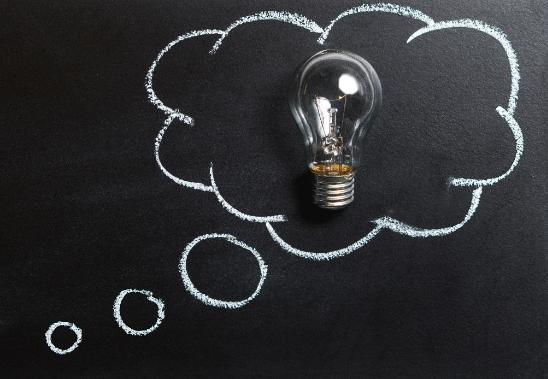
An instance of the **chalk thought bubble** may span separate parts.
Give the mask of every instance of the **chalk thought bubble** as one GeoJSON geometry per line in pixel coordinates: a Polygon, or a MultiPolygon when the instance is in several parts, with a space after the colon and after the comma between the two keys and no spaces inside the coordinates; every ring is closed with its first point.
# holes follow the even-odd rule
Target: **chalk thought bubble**
{"type": "Polygon", "coordinates": [[[208,29],[191,31],[176,38],[161,50],[149,69],[146,78],[146,87],[151,103],[166,114],[166,118],[163,127],[157,135],[155,145],[155,157],[160,170],[169,178],[181,186],[200,191],[213,193],[225,210],[242,220],[264,224],[274,241],[284,250],[300,257],[315,260],[327,260],[346,255],[362,247],[374,238],[381,230],[385,229],[412,237],[438,237],[450,234],[461,228],[472,218],[480,203],[484,188],[496,184],[508,176],[517,166],[523,153],[523,135],[521,129],[514,116],[517,105],[520,78],[518,62],[515,52],[506,35],[499,29],[477,20],[463,19],[437,22],[421,11],[408,7],[386,3],[380,4],[366,4],[346,10],[334,18],[326,27],[322,27],[316,22],[301,15],[280,11],[267,11],[239,18],[225,29],[208,29]],[[454,177],[447,178],[450,186],[471,187],[471,197],[470,206],[462,221],[450,227],[426,229],[410,225],[388,216],[384,216],[371,221],[375,226],[365,236],[349,246],[329,252],[313,252],[301,250],[290,245],[279,236],[274,227],[275,223],[289,221],[285,215],[259,216],[246,214],[238,210],[226,201],[215,181],[212,161],[209,174],[210,182],[204,183],[189,181],[171,174],[163,165],[159,153],[164,135],[174,120],[178,120],[188,125],[195,125],[193,117],[167,105],[158,98],[153,87],[154,73],[166,53],[176,46],[184,47],[183,41],[204,36],[218,36],[209,53],[214,54],[220,49],[233,30],[244,24],[255,23],[259,26],[261,21],[272,20],[297,26],[304,33],[318,34],[316,44],[321,47],[328,39],[332,29],[344,21],[347,16],[359,14],[370,14],[375,12],[389,13],[423,22],[425,25],[413,33],[406,41],[410,43],[424,34],[447,29],[460,28],[471,29],[487,34],[504,49],[510,66],[511,85],[508,103],[505,107],[499,105],[495,110],[508,126],[513,134],[515,151],[514,159],[510,166],[502,169],[500,176],[489,178],[476,178],[454,177]]]}
{"type": "MultiPolygon", "coordinates": [[[[419,10],[393,4],[366,4],[346,10],[334,18],[326,27],[322,27],[312,20],[300,15],[286,12],[266,11],[240,18],[224,29],[212,29],[196,30],[179,36],[162,49],[150,67],[146,76],[146,87],[151,103],[166,114],[166,118],[162,128],[157,135],[155,143],[155,158],[160,169],[166,176],[177,184],[194,190],[212,193],[227,212],[245,221],[264,224],[273,240],[284,250],[300,257],[315,260],[328,260],[346,255],[362,247],[373,239],[380,231],[385,229],[412,237],[438,237],[448,235],[463,227],[473,216],[480,204],[483,188],[497,184],[511,174],[518,164],[523,153],[523,137],[521,129],[514,117],[518,98],[520,76],[517,58],[512,46],[506,35],[500,30],[481,21],[466,19],[437,22],[419,10]],[[515,152],[514,159],[510,166],[501,170],[503,174],[490,178],[478,178],[452,177],[447,179],[450,186],[471,187],[471,198],[470,207],[461,222],[449,227],[433,229],[426,229],[410,225],[388,216],[384,216],[372,221],[374,228],[353,244],[337,250],[326,252],[311,252],[298,249],[285,242],[277,233],[274,227],[275,223],[289,221],[284,215],[260,216],[246,214],[236,209],[223,198],[214,178],[213,161],[209,171],[210,183],[204,183],[189,181],[174,175],[165,168],[161,161],[159,152],[165,133],[175,119],[189,125],[194,125],[194,119],[190,115],[168,106],[158,98],[153,88],[154,73],[165,54],[183,41],[204,36],[218,36],[209,53],[214,55],[222,46],[224,41],[233,30],[244,24],[255,23],[259,25],[261,21],[270,20],[291,24],[301,28],[302,32],[319,35],[315,43],[320,46],[326,42],[332,29],[350,15],[374,13],[389,13],[423,22],[425,25],[416,31],[407,39],[407,44],[426,33],[456,28],[472,29],[487,34],[503,47],[509,63],[511,79],[511,86],[508,103],[505,107],[498,106],[495,110],[510,128],[515,141],[515,152]]],[[[188,244],[181,257],[179,268],[186,289],[197,299],[208,305],[223,308],[235,309],[246,305],[258,295],[267,275],[267,266],[257,251],[235,237],[227,234],[206,234],[196,238],[188,244]],[[256,258],[260,271],[260,279],[254,292],[248,298],[238,301],[226,301],[213,298],[199,291],[194,285],[189,276],[186,263],[188,256],[196,244],[209,239],[227,241],[248,251],[256,258]]],[[[120,292],[113,305],[114,317],[119,326],[128,334],[138,336],[148,335],[160,325],[165,316],[163,300],[153,297],[151,291],[128,289],[120,292]],[[148,300],[157,306],[157,318],[155,324],[145,330],[135,330],[124,323],[120,311],[121,303],[128,293],[137,293],[147,296],[148,300]]],[[[52,323],[45,335],[47,344],[52,351],[62,355],[74,351],[82,341],[82,330],[71,322],[60,322],[52,323]],[[70,347],[63,349],[54,345],[52,335],[59,326],[68,328],[76,335],[76,340],[70,347]]]]}

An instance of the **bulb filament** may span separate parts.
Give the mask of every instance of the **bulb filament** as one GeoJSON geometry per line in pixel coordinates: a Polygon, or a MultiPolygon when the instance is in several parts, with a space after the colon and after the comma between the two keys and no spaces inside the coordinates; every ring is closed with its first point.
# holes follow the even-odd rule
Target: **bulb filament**
{"type": "MultiPolygon", "coordinates": [[[[337,115],[338,109],[331,106],[331,101],[325,98],[315,96],[315,103],[322,128],[324,136],[322,139],[322,145],[325,156],[325,168],[331,171],[342,173],[343,169],[343,136],[342,138],[343,125],[337,125],[337,115]]],[[[343,95],[332,101],[341,101],[344,97],[343,116],[342,121],[344,124],[344,115],[346,107],[347,95],[343,95]]]]}

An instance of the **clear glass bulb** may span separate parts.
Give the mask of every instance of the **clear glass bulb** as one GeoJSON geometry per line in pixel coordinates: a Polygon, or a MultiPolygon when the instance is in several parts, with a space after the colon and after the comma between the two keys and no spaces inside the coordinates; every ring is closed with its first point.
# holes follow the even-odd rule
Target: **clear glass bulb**
{"type": "Polygon", "coordinates": [[[380,82],[374,69],[365,59],[348,51],[338,50],[323,50],[305,60],[296,72],[294,80],[289,96],[289,102],[292,113],[304,137],[308,165],[314,175],[314,202],[322,208],[337,209],[344,207],[354,200],[354,174],[360,162],[361,148],[379,110],[381,105],[382,91],[380,82]]]}

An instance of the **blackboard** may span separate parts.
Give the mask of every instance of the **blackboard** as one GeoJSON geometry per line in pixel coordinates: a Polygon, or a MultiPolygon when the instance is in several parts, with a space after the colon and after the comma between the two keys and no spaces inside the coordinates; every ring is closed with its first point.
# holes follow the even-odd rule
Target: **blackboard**
{"type": "Polygon", "coordinates": [[[255,1],[251,2],[193,1],[32,1],[3,2],[1,29],[2,226],[0,265],[0,376],[58,378],[136,377],[247,378],[538,378],[548,376],[548,212],[547,128],[548,9],[542,0],[368,3],[349,1],[255,1]],[[328,48],[346,49],[363,57],[376,69],[383,88],[383,107],[366,141],[353,204],[337,212],[313,206],[302,138],[288,108],[287,91],[296,67],[308,56],[328,48]]]}

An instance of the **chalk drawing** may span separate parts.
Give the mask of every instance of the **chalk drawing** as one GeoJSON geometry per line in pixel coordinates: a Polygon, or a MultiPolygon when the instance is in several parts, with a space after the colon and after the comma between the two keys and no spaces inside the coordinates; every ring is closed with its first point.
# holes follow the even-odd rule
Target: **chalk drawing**
{"type": "Polygon", "coordinates": [[[78,347],[82,340],[82,330],[74,324],[69,322],[54,322],[48,329],[45,334],[47,344],[52,351],[58,354],[63,355],[69,353],[73,351],[78,347]],[[65,349],[60,349],[53,344],[51,339],[53,333],[57,328],[62,326],[63,327],[67,327],[75,333],[77,339],[69,348],[65,349]]]}
{"type": "Polygon", "coordinates": [[[489,35],[497,40],[502,46],[506,52],[510,67],[511,75],[511,89],[507,112],[511,115],[513,115],[517,106],[518,93],[519,89],[519,82],[520,78],[519,67],[516,54],[510,42],[504,32],[497,28],[477,20],[464,19],[462,20],[457,20],[434,23],[420,29],[412,34],[409,38],[407,42],[411,41],[417,37],[431,31],[453,28],[465,28],[474,29],[489,35]]]}
{"type": "MultiPolygon", "coordinates": [[[[224,200],[214,182],[212,168],[210,169],[211,187],[202,183],[187,181],[177,177],[168,171],[161,162],[160,155],[160,148],[164,135],[174,120],[177,119],[191,126],[194,126],[194,119],[191,117],[165,105],[156,95],[153,89],[153,77],[156,67],[163,56],[174,46],[178,43],[187,39],[205,35],[211,35],[218,34],[225,36],[228,32],[224,31],[207,29],[209,30],[195,31],[183,35],[168,44],[159,54],[149,69],[146,78],[146,86],[149,96],[149,100],[167,115],[163,128],[159,132],[155,141],[155,159],[161,171],[169,178],[179,185],[193,189],[206,192],[214,192],[221,205],[228,211],[243,220],[255,222],[273,222],[286,221],[285,217],[281,215],[265,217],[260,217],[247,215],[237,210],[224,200]]],[[[264,17],[274,19],[284,20],[287,22],[295,23],[300,26],[304,25],[297,16],[282,12],[263,12],[265,13],[255,15],[257,19],[264,17]]],[[[241,20],[240,24],[251,21],[241,20]]],[[[220,46],[222,39],[218,41],[218,46],[220,46]]]]}
{"type": "Polygon", "coordinates": [[[165,316],[165,311],[164,313],[165,306],[161,299],[153,297],[152,292],[144,290],[127,289],[120,292],[115,301],[113,307],[114,313],[114,317],[119,326],[128,334],[138,336],[144,336],[149,334],[153,331],[156,330],[163,320],[165,316]],[[120,310],[121,304],[126,295],[130,293],[137,293],[145,295],[149,301],[157,305],[157,319],[154,325],[149,328],[145,330],[136,330],[128,326],[123,320],[121,316],[120,310]]]}
{"type": "Polygon", "coordinates": [[[239,308],[245,305],[255,298],[259,293],[266,278],[267,274],[267,266],[262,259],[260,255],[256,250],[244,243],[238,240],[234,236],[227,234],[207,234],[196,238],[188,244],[183,253],[180,261],[179,268],[184,285],[188,292],[192,294],[196,298],[206,304],[216,307],[234,309],[239,308]],[[255,257],[259,265],[260,273],[260,279],[256,289],[250,297],[240,301],[226,301],[214,299],[202,293],[195,287],[190,278],[187,269],[187,259],[190,252],[199,242],[206,240],[207,239],[224,239],[231,243],[251,252],[255,257]]]}
{"type": "Polygon", "coordinates": [[[210,174],[211,186],[218,199],[218,200],[227,211],[232,214],[243,220],[254,222],[263,222],[261,223],[270,222],[280,222],[287,221],[286,217],[282,215],[263,217],[251,216],[243,213],[239,211],[233,207],[222,197],[214,180],[213,171],[213,164],[211,164],[210,170],[210,174]]]}
{"type": "Polygon", "coordinates": [[[231,24],[227,29],[222,32],[222,36],[215,43],[210,53],[213,54],[217,51],[223,41],[232,29],[243,24],[258,21],[274,20],[289,23],[303,28],[316,33],[322,33],[323,29],[319,25],[303,16],[286,12],[267,11],[243,17],[231,24]]]}
{"type": "Polygon", "coordinates": [[[411,237],[425,237],[444,236],[453,232],[459,229],[467,222],[468,222],[476,210],[479,204],[483,187],[478,187],[473,191],[471,205],[464,219],[460,223],[450,227],[437,229],[424,229],[411,226],[389,217],[383,217],[374,221],[378,227],[386,228],[391,230],[394,232],[407,235],[411,237]]]}
{"type": "Polygon", "coordinates": [[[364,4],[360,6],[352,8],[343,12],[338,16],[325,28],[317,42],[321,45],[324,44],[327,37],[333,27],[338,21],[347,16],[360,13],[375,12],[392,13],[398,15],[412,18],[423,22],[430,25],[434,23],[434,20],[422,12],[408,7],[385,3],[378,4],[364,4]]]}
{"type": "Polygon", "coordinates": [[[497,112],[503,117],[510,127],[515,140],[516,152],[514,160],[509,169],[505,173],[500,176],[493,178],[481,180],[477,179],[455,178],[450,178],[450,184],[457,186],[489,186],[494,184],[507,177],[514,169],[518,164],[523,152],[523,135],[521,129],[510,112],[501,107],[497,107],[497,112]]]}
{"type": "Polygon", "coordinates": [[[205,35],[223,34],[224,32],[220,30],[213,30],[207,29],[205,30],[194,31],[185,34],[172,41],[165,47],[161,51],[147,72],[146,81],[146,87],[150,101],[161,110],[169,117],[177,118],[185,123],[189,125],[193,125],[194,121],[191,117],[180,112],[176,109],[171,108],[165,105],[156,95],[153,89],[153,75],[157,65],[163,56],[174,46],[178,43],[187,39],[205,35]]]}
{"type": "Polygon", "coordinates": [[[270,223],[266,223],[266,226],[273,239],[285,250],[300,257],[319,261],[324,260],[328,260],[346,255],[360,248],[366,244],[375,236],[379,233],[383,226],[377,226],[364,237],[351,245],[342,249],[329,252],[318,253],[303,251],[293,247],[283,240],[276,232],[270,223]]]}
{"type": "MultiPolygon", "coordinates": [[[[226,211],[243,220],[258,223],[264,223],[272,239],[283,249],[290,253],[303,258],[319,261],[332,259],[346,255],[362,247],[369,242],[383,229],[413,237],[438,237],[450,234],[461,228],[472,218],[480,203],[483,187],[494,185],[508,176],[517,166],[523,153],[524,147],[523,135],[520,127],[514,117],[518,99],[520,75],[517,57],[511,44],[504,32],[481,21],[467,19],[436,22],[421,11],[408,7],[387,3],[366,4],[346,10],[337,16],[326,28],[322,28],[315,22],[303,16],[286,12],[266,11],[243,17],[230,24],[226,30],[211,29],[197,30],[181,35],[162,49],[147,72],[145,85],[150,102],[166,114],[167,117],[155,140],[155,159],[162,173],[179,185],[200,191],[213,193],[226,211]],[[471,204],[467,213],[461,222],[449,227],[434,229],[425,229],[409,225],[387,216],[372,221],[376,226],[362,238],[349,246],[334,251],[317,253],[300,250],[290,245],[281,238],[275,230],[271,223],[287,221],[284,215],[266,216],[253,216],[241,212],[231,205],[222,196],[213,176],[213,162],[210,166],[210,185],[183,180],[170,173],[163,165],[160,158],[160,148],[164,135],[175,119],[191,127],[196,123],[192,117],[166,105],[158,98],[153,88],[153,79],[154,73],[162,57],[176,45],[184,40],[209,35],[220,35],[209,52],[214,55],[231,31],[241,25],[254,22],[272,20],[294,25],[312,33],[321,34],[316,42],[320,45],[324,44],[335,24],[347,16],[373,12],[390,13],[424,22],[426,25],[415,32],[408,38],[407,43],[426,33],[439,30],[454,28],[464,28],[473,29],[491,36],[503,47],[509,62],[511,77],[511,88],[507,108],[497,107],[496,110],[510,128],[514,136],[516,153],[512,164],[501,176],[485,179],[459,178],[449,178],[449,185],[473,187],[471,204]]],[[[207,234],[196,238],[185,247],[179,265],[179,269],[185,288],[196,298],[206,304],[216,307],[234,309],[244,306],[259,294],[267,275],[267,266],[257,251],[229,234],[207,234]],[[190,252],[198,243],[207,239],[223,239],[252,253],[258,261],[260,272],[260,280],[252,295],[242,301],[226,301],[214,299],[200,292],[193,284],[187,271],[187,259],[190,252]]],[[[127,334],[139,336],[147,335],[159,327],[165,316],[164,303],[149,291],[143,290],[127,289],[120,292],[114,303],[113,309],[116,322],[127,334]],[[157,320],[153,326],[145,330],[136,330],[126,325],[121,316],[120,309],[123,300],[128,293],[137,293],[145,295],[147,299],[157,306],[157,320]]],[[[60,321],[52,324],[45,333],[46,343],[53,352],[63,355],[74,351],[82,341],[82,330],[72,323],[60,321]],[[76,340],[68,349],[60,349],[53,344],[52,336],[57,327],[67,327],[75,333],[76,340]]]]}
{"type": "Polygon", "coordinates": [[[186,181],[175,176],[170,173],[162,164],[160,158],[160,145],[162,141],[164,135],[170,125],[177,116],[174,114],[170,114],[166,120],[163,127],[160,131],[156,138],[155,147],[155,156],[157,163],[164,174],[178,184],[190,188],[206,192],[213,192],[214,190],[212,186],[207,186],[201,183],[186,181]]]}
{"type": "Polygon", "coordinates": [[[493,185],[510,175],[517,166],[523,153],[524,144],[522,131],[514,116],[517,105],[520,76],[517,56],[510,42],[504,32],[497,28],[481,21],[467,19],[443,21],[437,22],[420,10],[389,3],[379,3],[375,4],[365,4],[345,10],[337,16],[324,29],[315,22],[301,15],[284,12],[266,11],[242,17],[232,23],[225,30],[211,29],[199,30],[187,33],[177,38],[164,47],[148,71],[146,78],[146,87],[151,102],[168,116],[156,140],[156,160],[163,173],[178,184],[205,192],[213,192],[225,210],[243,220],[253,222],[264,223],[272,238],[281,248],[300,257],[316,260],[327,260],[343,256],[364,246],[383,229],[388,229],[396,233],[404,234],[411,237],[439,237],[452,233],[461,228],[472,218],[480,203],[483,187],[493,185]],[[288,221],[286,217],[282,215],[261,217],[248,215],[238,210],[227,202],[221,195],[218,187],[214,180],[212,164],[210,168],[210,185],[185,181],[172,175],[162,165],[159,156],[159,150],[163,135],[173,120],[177,119],[189,125],[194,125],[194,119],[190,116],[182,113],[177,109],[168,107],[157,97],[152,88],[154,71],[161,59],[170,49],[181,41],[206,35],[220,35],[209,52],[215,54],[231,31],[244,24],[269,20],[282,22],[294,25],[308,32],[320,35],[316,42],[320,45],[324,44],[335,25],[350,15],[370,14],[375,12],[388,13],[420,21],[426,25],[417,30],[407,39],[408,44],[425,33],[454,28],[468,28],[491,36],[502,46],[507,57],[510,69],[511,88],[507,108],[497,107],[496,110],[512,131],[515,141],[515,157],[509,168],[497,177],[483,179],[465,178],[448,178],[449,185],[472,187],[472,197],[469,209],[462,221],[453,226],[436,229],[426,229],[406,224],[390,217],[383,217],[372,221],[376,226],[361,239],[349,246],[335,251],[319,253],[304,251],[291,246],[277,234],[272,224],[274,222],[288,221]]]}

